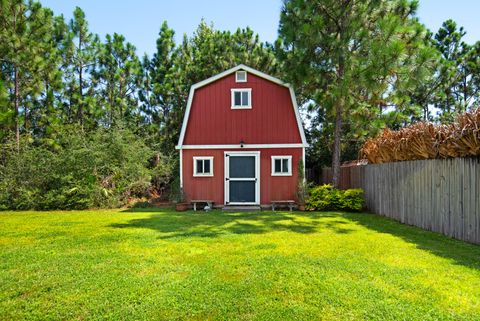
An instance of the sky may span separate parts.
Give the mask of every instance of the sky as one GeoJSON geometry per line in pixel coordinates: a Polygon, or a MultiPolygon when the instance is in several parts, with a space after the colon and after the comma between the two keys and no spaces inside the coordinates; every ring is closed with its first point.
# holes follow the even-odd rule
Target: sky
{"type": "MultiPolygon", "coordinates": [[[[78,6],[84,10],[91,31],[98,34],[103,38],[107,33],[112,34],[116,32],[124,35],[129,42],[136,46],[138,55],[148,54],[152,55],[155,50],[155,44],[161,24],[165,19],[176,34],[176,41],[181,42],[184,33],[191,36],[203,17],[207,23],[213,22],[215,29],[235,31],[238,27],[243,28],[248,26],[258,33],[262,41],[272,42],[276,39],[280,11],[282,4],[282,0],[244,0],[240,1],[222,0],[137,0],[133,1],[119,0],[40,0],[43,6],[51,8],[58,15],[62,13],[67,20],[71,19],[74,8],[78,6]]],[[[429,29],[436,32],[440,27],[443,21],[450,19],[454,20],[468,32],[464,39],[468,43],[473,43],[480,39],[480,0],[420,0],[420,6],[417,16],[429,29]]]]}

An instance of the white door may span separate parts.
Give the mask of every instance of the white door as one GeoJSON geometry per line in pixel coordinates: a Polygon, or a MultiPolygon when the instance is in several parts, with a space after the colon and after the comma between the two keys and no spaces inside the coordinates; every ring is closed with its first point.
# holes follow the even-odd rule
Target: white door
{"type": "Polygon", "coordinates": [[[225,152],[225,205],[256,205],[260,204],[260,152],[225,152]]]}

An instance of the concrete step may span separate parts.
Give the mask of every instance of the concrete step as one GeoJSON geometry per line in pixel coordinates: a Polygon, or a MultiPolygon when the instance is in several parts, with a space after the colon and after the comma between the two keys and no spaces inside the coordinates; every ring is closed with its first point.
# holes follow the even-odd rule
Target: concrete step
{"type": "Polygon", "coordinates": [[[248,205],[227,205],[222,208],[222,211],[227,212],[256,212],[261,211],[261,207],[260,206],[248,205]]]}

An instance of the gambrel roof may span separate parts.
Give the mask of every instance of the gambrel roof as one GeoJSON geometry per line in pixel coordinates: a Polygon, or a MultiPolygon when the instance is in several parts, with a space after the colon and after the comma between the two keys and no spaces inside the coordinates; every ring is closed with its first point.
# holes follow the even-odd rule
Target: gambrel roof
{"type": "Polygon", "coordinates": [[[302,142],[301,147],[308,147],[297,103],[293,88],[290,84],[286,83],[279,79],[257,70],[242,64],[241,64],[195,84],[191,86],[188,98],[186,110],[183,120],[179,140],[176,149],[182,149],[183,144],[188,121],[195,92],[195,90],[240,70],[246,71],[252,74],[289,89],[292,105],[294,109],[294,113],[296,118],[296,121],[302,142]]]}

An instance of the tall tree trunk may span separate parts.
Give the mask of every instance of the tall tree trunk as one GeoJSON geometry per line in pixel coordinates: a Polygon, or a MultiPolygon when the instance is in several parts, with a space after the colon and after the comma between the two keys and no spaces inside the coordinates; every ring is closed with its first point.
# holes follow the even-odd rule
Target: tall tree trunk
{"type": "MultiPolygon", "coordinates": [[[[339,188],[340,178],[340,174],[341,166],[340,168],[341,152],[341,142],[343,119],[343,112],[345,101],[345,90],[341,89],[338,97],[335,103],[335,121],[334,138],[334,142],[332,160],[332,183],[335,188],[339,188]]],[[[339,60],[337,75],[338,88],[343,88],[343,81],[345,64],[344,57],[340,55],[339,60]]]]}
{"type": "Polygon", "coordinates": [[[82,66],[80,66],[79,73],[79,94],[80,98],[78,102],[78,115],[77,115],[80,125],[83,126],[83,74],[83,70],[82,66]]]}
{"type": "Polygon", "coordinates": [[[332,183],[335,188],[339,188],[340,178],[340,172],[341,166],[340,168],[341,150],[341,142],[343,119],[343,110],[344,100],[342,96],[336,101],[335,112],[335,120],[334,141],[332,163],[332,183]]]}
{"type": "MultiPolygon", "coordinates": [[[[120,114],[119,116],[120,120],[123,120],[123,109],[121,101],[119,104],[119,110],[120,114]]],[[[120,82],[119,93],[119,97],[123,97],[123,92],[122,94],[123,86],[123,78],[120,82]]]]}
{"type": "Polygon", "coordinates": [[[26,104],[24,104],[24,133],[27,133],[28,129],[28,108],[26,104]]]}
{"type": "Polygon", "coordinates": [[[18,75],[18,70],[16,66],[14,69],[14,98],[15,118],[15,122],[16,140],[17,150],[19,153],[20,147],[20,130],[19,111],[20,97],[20,93],[18,75]]]}
{"type": "Polygon", "coordinates": [[[466,112],[468,106],[467,105],[467,98],[468,94],[467,89],[468,91],[467,78],[466,72],[464,69],[463,80],[463,94],[464,104],[463,108],[462,113],[466,112]]]}
{"type": "MultiPolygon", "coordinates": [[[[78,102],[78,112],[77,116],[80,124],[83,128],[84,115],[83,104],[83,61],[84,60],[80,59],[79,64],[79,92],[80,98],[78,102]]],[[[81,31],[79,34],[78,48],[78,52],[81,53],[83,39],[81,31]]]]}

